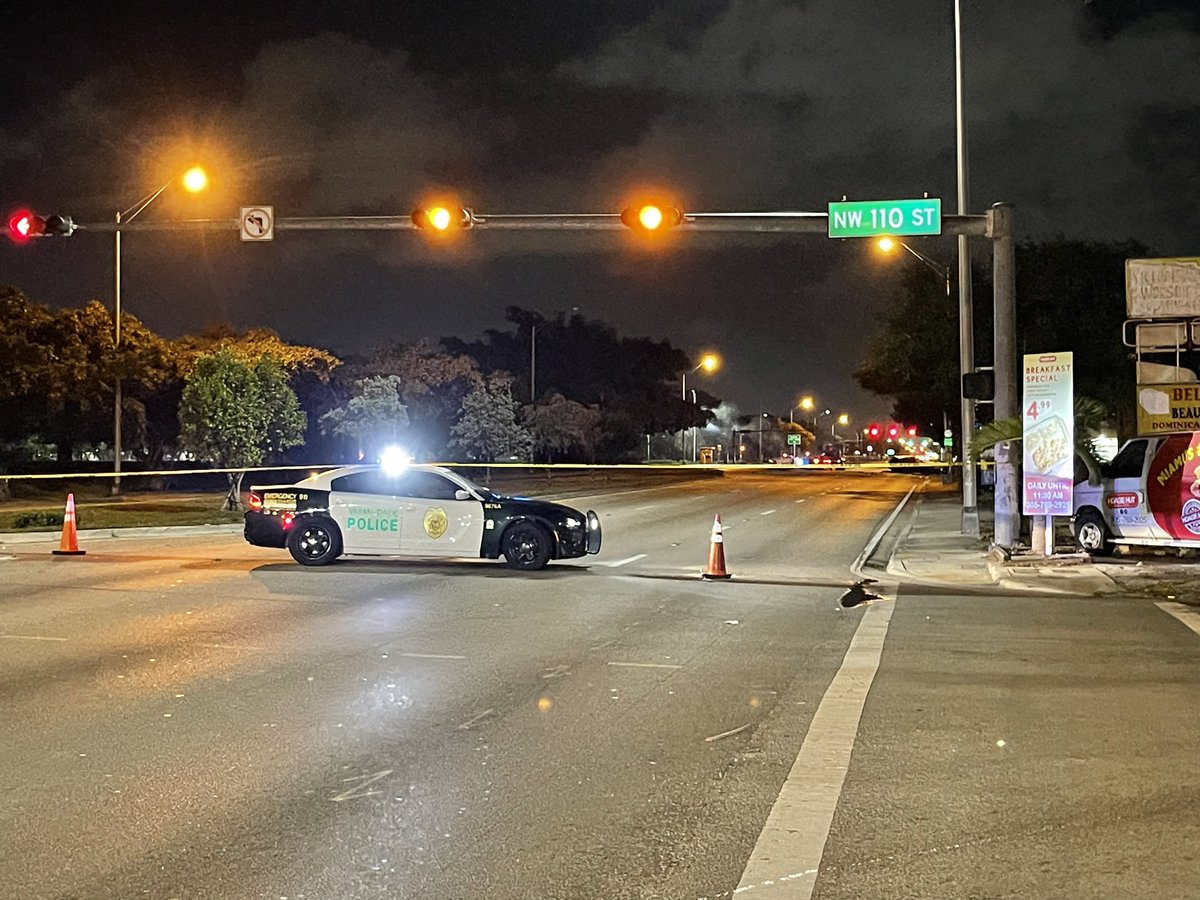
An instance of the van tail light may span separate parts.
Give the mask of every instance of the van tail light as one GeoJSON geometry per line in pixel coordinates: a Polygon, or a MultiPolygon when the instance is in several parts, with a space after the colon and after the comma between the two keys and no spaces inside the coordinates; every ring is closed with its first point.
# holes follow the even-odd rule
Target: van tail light
{"type": "Polygon", "coordinates": [[[260,492],[252,491],[249,493],[248,506],[251,510],[261,510],[263,506],[263,500],[260,492]]]}
{"type": "Polygon", "coordinates": [[[284,530],[290,529],[293,523],[295,515],[293,512],[288,511],[282,513],[280,517],[281,519],[281,525],[284,530]]]}

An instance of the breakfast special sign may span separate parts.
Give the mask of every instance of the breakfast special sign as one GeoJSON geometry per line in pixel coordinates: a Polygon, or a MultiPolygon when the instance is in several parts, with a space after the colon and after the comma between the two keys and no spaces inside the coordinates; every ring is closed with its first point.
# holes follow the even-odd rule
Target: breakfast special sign
{"type": "Polygon", "coordinates": [[[1073,353],[1029,354],[1023,357],[1023,377],[1024,391],[1022,403],[1023,447],[1023,513],[1027,515],[1054,516],[1069,516],[1073,514],[1074,437],[1073,353]]]}

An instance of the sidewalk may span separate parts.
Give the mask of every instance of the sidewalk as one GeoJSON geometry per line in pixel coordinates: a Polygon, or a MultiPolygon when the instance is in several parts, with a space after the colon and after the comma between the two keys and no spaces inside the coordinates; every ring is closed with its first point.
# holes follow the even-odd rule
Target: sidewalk
{"type": "Polygon", "coordinates": [[[956,495],[917,495],[917,504],[898,540],[897,547],[887,563],[887,572],[903,581],[948,587],[999,587],[1005,590],[1080,595],[1110,594],[1118,589],[1116,582],[1084,555],[1071,553],[1048,560],[1039,556],[1017,556],[1005,562],[989,551],[989,539],[993,529],[991,509],[980,508],[981,528],[984,537],[972,538],[961,533],[961,503],[956,495]]]}

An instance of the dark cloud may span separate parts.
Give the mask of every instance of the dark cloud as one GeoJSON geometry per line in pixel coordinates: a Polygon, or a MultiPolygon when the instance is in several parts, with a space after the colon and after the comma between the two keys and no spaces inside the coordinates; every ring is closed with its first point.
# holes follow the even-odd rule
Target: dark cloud
{"type": "MultiPolygon", "coordinates": [[[[197,199],[168,192],[147,217],[228,216],[241,204],[272,203],[282,215],[402,213],[433,189],[452,190],[483,212],[611,211],[639,185],[669,191],[688,209],[821,209],[831,198],[954,195],[953,5],[922,0],[756,0],[458,3],[439,8],[418,4],[213,3],[203,10],[131,0],[98,17],[88,3],[59,4],[53,19],[8,11],[17,73],[0,105],[0,202],[28,200],[90,220],[106,220],[196,157],[209,160],[215,183],[197,199]]],[[[664,253],[631,252],[628,235],[507,235],[480,231],[454,249],[430,248],[410,234],[283,235],[271,246],[242,246],[235,235],[138,235],[127,240],[126,292],[132,309],[169,334],[219,319],[274,326],[293,339],[334,342],[340,350],[383,338],[453,333],[467,337],[499,324],[505,305],[582,310],[631,333],[667,337],[690,350],[720,345],[730,364],[715,386],[751,408],[761,400],[778,409],[804,387],[839,397],[864,414],[884,407],[854,390],[848,376],[894,284],[893,275],[856,246],[812,239],[685,237],[664,253]]],[[[966,0],[963,5],[973,206],[1011,200],[1023,234],[1140,239],[1169,254],[1197,253],[1200,206],[1178,199],[1197,176],[1200,25],[1194,4],[1153,0],[1141,4],[966,0]]],[[[111,260],[104,240],[82,235],[54,246],[0,250],[0,277],[58,304],[109,294],[111,260]]],[[[949,261],[951,241],[929,241],[930,254],[949,261]]]]}

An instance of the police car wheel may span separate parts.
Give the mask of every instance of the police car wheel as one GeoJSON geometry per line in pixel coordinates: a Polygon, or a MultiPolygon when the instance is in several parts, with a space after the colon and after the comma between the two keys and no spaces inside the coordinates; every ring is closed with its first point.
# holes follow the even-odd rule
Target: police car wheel
{"type": "Polygon", "coordinates": [[[552,547],[550,536],[544,528],[535,524],[527,523],[518,523],[509,527],[504,534],[502,546],[505,559],[511,568],[528,571],[542,569],[550,559],[552,547]]]}
{"type": "Polygon", "coordinates": [[[341,536],[336,525],[329,520],[318,518],[296,521],[287,541],[287,546],[293,558],[302,565],[313,566],[325,565],[334,561],[342,553],[341,536]]]}
{"type": "Polygon", "coordinates": [[[1074,524],[1074,530],[1076,541],[1084,551],[1093,556],[1103,556],[1111,554],[1113,546],[1110,542],[1107,528],[1102,517],[1098,513],[1089,510],[1079,513],[1076,517],[1074,524]]]}

